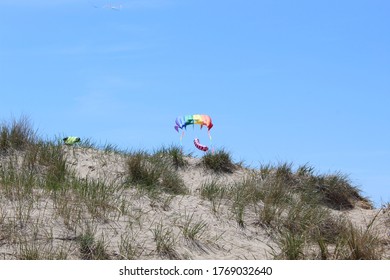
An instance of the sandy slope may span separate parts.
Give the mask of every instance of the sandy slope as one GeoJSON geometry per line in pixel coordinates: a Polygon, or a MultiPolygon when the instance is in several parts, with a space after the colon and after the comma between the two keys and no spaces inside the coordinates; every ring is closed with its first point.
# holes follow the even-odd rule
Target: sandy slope
{"type": "MultiPolygon", "coordinates": [[[[171,198],[166,194],[165,200],[169,200],[169,205],[165,207],[164,198],[153,200],[146,196],[141,197],[134,191],[129,191],[122,196],[131,202],[131,212],[136,216],[141,216],[139,223],[134,229],[139,243],[148,247],[149,252],[145,252],[143,258],[159,258],[155,251],[155,243],[153,239],[153,230],[160,222],[165,227],[172,229],[175,240],[175,250],[178,257],[186,259],[261,259],[270,258],[270,246],[275,246],[266,232],[259,227],[251,224],[248,218],[248,226],[244,229],[240,228],[232,216],[231,211],[222,203],[217,214],[213,213],[211,202],[200,198],[199,191],[202,183],[215,179],[227,184],[243,177],[246,173],[243,169],[228,175],[217,175],[205,172],[199,165],[200,160],[195,158],[187,158],[189,165],[186,169],[179,171],[186,185],[190,191],[190,195],[179,195],[171,198]],[[192,214],[194,223],[201,221],[206,222],[206,228],[199,240],[193,241],[184,238],[181,233],[183,225],[192,214]]],[[[97,178],[113,181],[121,181],[122,176],[125,172],[125,158],[117,154],[106,154],[102,152],[92,150],[88,151],[75,149],[69,149],[69,161],[78,173],[80,177],[97,178]]],[[[129,217],[123,217],[114,225],[110,225],[110,244],[120,243],[120,235],[124,232],[129,221],[129,217]]],[[[111,249],[115,251],[115,244],[111,249]]]]}
{"type": "MultiPolygon", "coordinates": [[[[103,241],[111,258],[127,258],[121,249],[126,244],[132,244],[136,257],[142,259],[176,258],[183,259],[272,259],[272,247],[277,251],[277,246],[272,240],[272,234],[255,223],[256,219],[249,211],[245,217],[245,227],[240,227],[235,220],[229,205],[223,201],[215,207],[219,210],[214,213],[212,203],[201,198],[199,192],[202,183],[215,179],[227,185],[232,182],[243,178],[248,171],[242,168],[229,175],[218,175],[205,171],[199,164],[199,159],[188,157],[189,167],[179,171],[190,191],[188,195],[169,196],[165,195],[154,198],[143,194],[133,188],[129,188],[117,195],[117,202],[106,216],[101,219],[94,218],[79,207],[72,210],[69,205],[78,201],[67,201],[68,205],[60,204],[43,192],[37,191],[37,195],[33,202],[19,202],[1,197],[0,218],[1,225],[0,234],[0,258],[11,259],[18,258],[16,253],[24,249],[20,242],[21,235],[27,244],[33,243],[43,251],[57,252],[59,247],[66,248],[66,258],[80,258],[77,239],[88,227],[92,229],[96,239],[103,241]],[[173,242],[173,250],[168,256],[157,253],[154,233],[160,225],[165,232],[170,232],[173,242]],[[194,241],[184,237],[183,230],[190,219],[192,224],[203,223],[204,230],[194,241]],[[68,217],[59,214],[59,205],[70,208],[68,217]],[[82,223],[77,222],[77,217],[81,217],[82,223]],[[10,231],[14,233],[13,237],[8,236],[10,231]]],[[[65,147],[67,163],[81,178],[102,180],[115,186],[125,181],[125,157],[119,154],[81,148],[65,147]]],[[[347,215],[353,222],[362,227],[366,226],[380,210],[365,210],[360,208],[338,214],[347,215]]],[[[374,225],[384,242],[387,249],[386,257],[390,258],[389,241],[389,213],[380,211],[374,225]]]]}

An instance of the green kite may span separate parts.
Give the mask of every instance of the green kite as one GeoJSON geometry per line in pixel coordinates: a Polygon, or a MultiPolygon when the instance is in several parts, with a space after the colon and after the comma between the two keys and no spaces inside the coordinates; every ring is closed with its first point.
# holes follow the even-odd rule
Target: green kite
{"type": "Polygon", "coordinates": [[[78,137],[72,136],[67,137],[63,138],[64,144],[67,145],[72,145],[81,141],[82,140],[78,137]]]}

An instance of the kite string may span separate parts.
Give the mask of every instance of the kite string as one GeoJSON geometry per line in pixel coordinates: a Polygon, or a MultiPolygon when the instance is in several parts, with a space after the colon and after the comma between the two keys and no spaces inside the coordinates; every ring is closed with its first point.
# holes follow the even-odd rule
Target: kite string
{"type": "Polygon", "coordinates": [[[210,131],[208,131],[208,135],[209,137],[210,143],[212,154],[214,154],[214,147],[212,141],[212,139],[210,131]]]}
{"type": "Polygon", "coordinates": [[[183,148],[182,139],[184,136],[184,132],[185,134],[184,130],[183,130],[180,137],[180,141],[181,151],[183,151],[183,148]]]}

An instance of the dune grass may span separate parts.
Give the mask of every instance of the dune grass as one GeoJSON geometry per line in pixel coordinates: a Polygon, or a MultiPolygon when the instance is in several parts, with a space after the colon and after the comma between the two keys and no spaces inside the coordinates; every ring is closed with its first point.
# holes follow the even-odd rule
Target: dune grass
{"type": "Polygon", "coordinates": [[[179,168],[184,169],[188,166],[188,162],[185,157],[191,156],[189,155],[191,154],[185,155],[183,152],[181,146],[172,145],[168,147],[162,147],[153,152],[154,156],[155,157],[160,158],[164,158],[166,163],[169,165],[171,165],[174,169],[178,170],[179,168]]]}
{"type": "Polygon", "coordinates": [[[212,179],[212,180],[204,182],[201,186],[200,189],[200,195],[202,198],[210,201],[212,205],[212,209],[213,213],[217,213],[227,193],[227,189],[216,179],[212,179]]]}
{"type": "Polygon", "coordinates": [[[14,119],[9,123],[4,123],[0,125],[0,152],[6,152],[10,150],[10,149],[21,150],[26,148],[30,145],[34,144],[37,138],[36,131],[33,130],[31,122],[29,118],[23,115],[20,119],[14,119]]]}
{"type": "Polygon", "coordinates": [[[365,230],[356,228],[350,221],[332,215],[328,209],[345,210],[354,208],[354,203],[358,201],[368,202],[366,198],[360,196],[357,188],[351,184],[347,177],[339,173],[327,175],[314,175],[314,169],[306,165],[293,172],[291,164],[285,164],[274,166],[262,166],[257,174],[251,176],[233,185],[230,196],[233,212],[240,227],[245,226],[244,209],[256,209],[258,220],[258,224],[275,232],[275,241],[278,245],[278,249],[274,251],[274,258],[280,259],[381,259],[382,254],[376,233],[368,226],[365,230]],[[260,203],[259,207],[252,206],[260,203]]]}
{"type": "Polygon", "coordinates": [[[79,251],[82,259],[87,260],[104,260],[111,259],[107,251],[107,245],[104,239],[96,239],[96,233],[94,229],[93,230],[89,224],[83,233],[77,239],[79,246],[79,251]]]}
{"type": "Polygon", "coordinates": [[[207,227],[207,223],[200,218],[196,220],[195,219],[194,214],[195,216],[195,212],[190,214],[184,213],[184,221],[182,227],[182,231],[183,235],[186,239],[193,240],[191,241],[199,240],[205,232],[205,231],[207,227]]]}
{"type": "Polygon", "coordinates": [[[224,149],[223,149],[212,152],[209,152],[205,154],[202,158],[202,162],[205,168],[212,171],[217,172],[228,173],[232,173],[236,168],[235,164],[233,163],[232,158],[229,152],[224,149]]]}
{"type": "Polygon", "coordinates": [[[175,248],[175,237],[171,228],[164,226],[162,222],[158,222],[152,230],[154,239],[156,246],[156,250],[159,255],[164,258],[173,259],[178,259],[178,255],[175,248]]]}
{"type": "Polygon", "coordinates": [[[137,151],[129,155],[126,165],[127,165],[128,182],[137,185],[143,190],[145,190],[150,193],[157,192],[164,192],[176,195],[189,193],[182,179],[177,172],[177,168],[182,164],[184,164],[184,159],[180,160],[181,164],[177,165],[177,156],[175,151],[173,157],[171,152],[159,151],[153,154],[150,154],[144,151],[137,151]]]}

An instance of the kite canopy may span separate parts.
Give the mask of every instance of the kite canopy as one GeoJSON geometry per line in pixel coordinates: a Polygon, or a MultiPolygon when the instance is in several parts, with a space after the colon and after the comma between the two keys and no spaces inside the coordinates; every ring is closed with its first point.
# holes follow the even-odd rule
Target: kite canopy
{"type": "Polygon", "coordinates": [[[78,137],[72,136],[67,137],[63,138],[64,143],[67,145],[72,145],[76,143],[80,142],[81,139],[78,137]]]}
{"type": "Polygon", "coordinates": [[[205,126],[210,130],[213,126],[211,118],[207,115],[201,115],[198,114],[194,115],[189,115],[181,116],[177,117],[175,123],[177,124],[173,127],[179,132],[179,129],[185,129],[187,125],[193,124],[198,124],[202,127],[205,126]]]}

